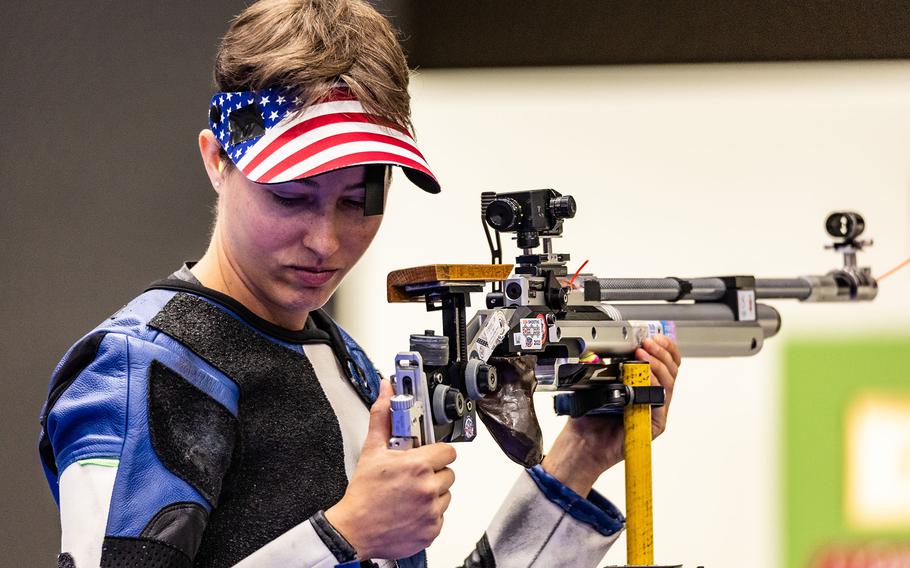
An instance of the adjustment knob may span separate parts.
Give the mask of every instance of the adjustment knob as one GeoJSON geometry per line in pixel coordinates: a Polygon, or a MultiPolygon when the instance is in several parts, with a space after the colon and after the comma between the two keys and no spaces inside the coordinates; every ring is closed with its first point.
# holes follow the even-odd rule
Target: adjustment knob
{"type": "Polygon", "coordinates": [[[517,201],[511,198],[499,198],[492,201],[486,208],[485,216],[488,223],[496,230],[502,232],[509,231],[515,229],[521,216],[521,208],[517,201]]]}
{"type": "Polygon", "coordinates": [[[485,396],[494,392],[498,389],[498,376],[495,367],[489,365],[478,359],[470,359],[465,368],[465,389],[470,399],[477,400],[485,396]]]}
{"type": "Polygon", "coordinates": [[[567,195],[550,199],[548,204],[551,214],[555,217],[559,219],[573,218],[575,216],[577,209],[576,203],[573,197],[567,195]]]}
{"type": "Polygon", "coordinates": [[[466,408],[466,404],[464,396],[456,389],[446,385],[440,385],[435,388],[432,399],[433,420],[435,424],[442,425],[450,423],[460,418],[464,415],[466,408]]]}
{"type": "Polygon", "coordinates": [[[498,388],[498,375],[495,367],[488,365],[482,365],[478,371],[477,383],[478,389],[483,396],[495,392],[498,388]]]}
{"type": "Polygon", "coordinates": [[[394,395],[391,399],[391,409],[400,411],[401,410],[408,410],[414,406],[414,397],[411,395],[394,395]]]}
{"type": "Polygon", "coordinates": [[[492,309],[504,306],[504,298],[502,292],[489,292],[486,297],[486,305],[488,309],[492,309]]]}
{"type": "Polygon", "coordinates": [[[460,391],[450,388],[445,394],[444,406],[445,414],[450,420],[455,420],[462,417],[465,412],[465,399],[460,391]]]}
{"type": "Polygon", "coordinates": [[[449,360],[449,339],[445,336],[436,336],[434,330],[426,330],[423,335],[415,334],[410,336],[410,350],[418,352],[421,356],[425,366],[444,366],[448,364],[449,360]]]}
{"type": "Polygon", "coordinates": [[[409,438],[416,434],[412,430],[412,414],[411,410],[415,403],[415,398],[411,395],[394,395],[391,399],[391,432],[392,438],[409,438]]]}

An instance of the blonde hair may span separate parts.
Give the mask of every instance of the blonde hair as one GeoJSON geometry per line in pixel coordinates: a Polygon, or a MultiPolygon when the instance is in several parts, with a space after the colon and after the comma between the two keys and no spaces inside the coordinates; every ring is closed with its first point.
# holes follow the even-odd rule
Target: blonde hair
{"type": "Polygon", "coordinates": [[[409,73],[404,53],[389,22],[363,0],[261,0],[248,7],[233,20],[217,51],[214,70],[215,86],[220,91],[246,91],[280,86],[290,88],[299,99],[302,108],[324,99],[339,82],[344,82],[367,111],[411,131],[410,98],[408,91],[409,73]]]}

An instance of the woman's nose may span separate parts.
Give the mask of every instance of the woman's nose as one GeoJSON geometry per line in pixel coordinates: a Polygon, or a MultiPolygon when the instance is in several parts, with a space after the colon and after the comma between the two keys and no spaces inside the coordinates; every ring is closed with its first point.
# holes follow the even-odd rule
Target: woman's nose
{"type": "Polygon", "coordinates": [[[338,229],[334,217],[330,214],[321,214],[323,215],[314,216],[305,228],[305,232],[302,239],[305,247],[309,249],[318,257],[322,260],[327,259],[337,252],[340,246],[340,241],[338,237],[338,229]]]}

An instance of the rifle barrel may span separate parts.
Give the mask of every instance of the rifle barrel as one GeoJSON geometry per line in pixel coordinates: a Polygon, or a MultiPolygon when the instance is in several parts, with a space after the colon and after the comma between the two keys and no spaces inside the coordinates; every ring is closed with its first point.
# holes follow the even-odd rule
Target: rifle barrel
{"type": "MultiPolygon", "coordinates": [[[[604,311],[615,320],[645,321],[654,320],[667,320],[681,322],[736,322],[736,317],[731,308],[722,303],[702,303],[697,304],[612,304],[603,306],[604,311]]],[[[781,325],[781,318],[779,312],[770,305],[758,303],[756,320],[762,329],[765,338],[771,337],[777,334],[781,325]]]]}
{"type": "MultiPolygon", "coordinates": [[[[600,288],[601,301],[675,301],[679,300],[716,301],[722,299],[727,290],[727,286],[722,278],[702,278],[688,279],[666,278],[596,278],[600,288]]],[[[788,299],[807,300],[813,293],[813,284],[808,279],[801,278],[756,278],[755,289],[757,299],[788,299]]]]}

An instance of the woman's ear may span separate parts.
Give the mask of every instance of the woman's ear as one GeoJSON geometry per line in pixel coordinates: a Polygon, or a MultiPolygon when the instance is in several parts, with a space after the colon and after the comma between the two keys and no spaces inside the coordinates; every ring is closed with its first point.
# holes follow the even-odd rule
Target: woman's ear
{"type": "Polygon", "coordinates": [[[226,165],[221,157],[221,147],[211,130],[205,129],[200,132],[198,139],[199,148],[204,167],[215,191],[219,194],[223,179],[226,165]]]}

